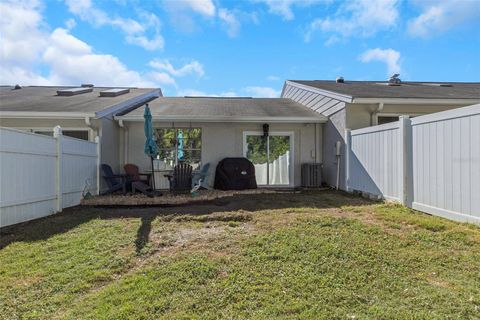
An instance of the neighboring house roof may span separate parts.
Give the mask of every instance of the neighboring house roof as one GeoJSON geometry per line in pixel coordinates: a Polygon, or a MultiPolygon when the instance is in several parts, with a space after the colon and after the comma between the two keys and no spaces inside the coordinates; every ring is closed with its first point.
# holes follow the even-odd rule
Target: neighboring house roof
{"type": "Polygon", "coordinates": [[[399,85],[390,86],[386,81],[346,81],[342,84],[335,81],[323,80],[287,80],[290,82],[323,90],[340,94],[354,99],[357,98],[405,98],[428,99],[480,99],[480,82],[403,82],[399,85]]]}
{"type": "Polygon", "coordinates": [[[160,89],[146,88],[128,88],[129,92],[115,96],[110,96],[116,94],[112,87],[93,87],[91,92],[67,96],[57,94],[57,91],[68,90],[76,87],[52,86],[27,86],[17,90],[10,86],[0,86],[0,115],[5,116],[20,116],[31,115],[36,117],[46,116],[44,117],[56,116],[69,117],[86,115],[99,118],[111,114],[115,114],[141,105],[163,94],[160,89]],[[100,96],[100,92],[110,90],[107,96],[100,96]]]}
{"type": "MultiPolygon", "coordinates": [[[[230,98],[224,97],[161,97],[154,100],[149,103],[153,119],[157,120],[176,121],[217,122],[295,122],[318,123],[327,121],[325,117],[307,108],[300,104],[289,99],[281,98],[266,98],[234,97],[230,98]]],[[[143,121],[143,108],[139,108],[124,115],[115,117],[117,119],[143,121]]]]}

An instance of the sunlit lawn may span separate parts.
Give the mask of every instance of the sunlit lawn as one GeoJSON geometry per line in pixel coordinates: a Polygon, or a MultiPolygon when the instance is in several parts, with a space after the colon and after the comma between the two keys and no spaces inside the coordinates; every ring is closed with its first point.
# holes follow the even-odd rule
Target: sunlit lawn
{"type": "Polygon", "coordinates": [[[397,205],[369,202],[360,198],[333,192],[291,193],[237,196],[206,205],[177,208],[110,209],[76,208],[65,213],[2,231],[0,255],[0,319],[171,319],[186,318],[209,319],[338,318],[342,319],[437,318],[480,319],[480,228],[448,221],[409,210],[397,205]]]}

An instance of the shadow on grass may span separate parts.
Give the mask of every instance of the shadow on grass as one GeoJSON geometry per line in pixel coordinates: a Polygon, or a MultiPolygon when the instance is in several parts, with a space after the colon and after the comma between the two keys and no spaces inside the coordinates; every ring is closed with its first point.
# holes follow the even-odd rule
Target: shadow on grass
{"type": "Polygon", "coordinates": [[[253,212],[264,210],[304,208],[313,208],[317,209],[336,208],[344,206],[358,206],[369,205],[374,202],[344,192],[332,191],[313,191],[291,192],[280,192],[282,193],[237,195],[218,199],[201,204],[185,205],[174,207],[145,206],[113,207],[108,208],[102,207],[79,206],[67,209],[61,213],[32,221],[0,229],[0,250],[11,244],[17,242],[32,242],[47,239],[55,235],[67,232],[94,219],[113,219],[136,218],[141,219],[135,243],[138,254],[148,242],[152,223],[155,218],[170,215],[205,215],[220,212],[231,212],[241,210],[253,212]]]}

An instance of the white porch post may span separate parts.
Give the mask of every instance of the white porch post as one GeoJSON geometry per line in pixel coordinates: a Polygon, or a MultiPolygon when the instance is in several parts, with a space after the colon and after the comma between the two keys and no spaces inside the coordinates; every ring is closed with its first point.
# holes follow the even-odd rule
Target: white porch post
{"type": "Polygon", "coordinates": [[[345,173],[345,188],[347,192],[351,192],[350,188],[349,187],[350,174],[351,158],[351,145],[352,141],[351,136],[351,130],[346,128],[345,133],[345,173]]]}
{"type": "Polygon", "coordinates": [[[96,135],[95,140],[96,144],[97,160],[96,172],[97,177],[96,182],[96,195],[99,195],[100,193],[100,188],[101,174],[100,167],[101,163],[100,154],[100,137],[96,135]]]}
{"type": "Polygon", "coordinates": [[[401,116],[399,119],[399,146],[400,150],[399,151],[401,164],[399,167],[399,182],[400,202],[404,205],[411,207],[413,191],[412,174],[412,146],[411,121],[408,116],[401,116]]]}
{"type": "Polygon", "coordinates": [[[62,174],[62,152],[63,154],[62,145],[62,137],[63,139],[62,129],[60,126],[56,126],[53,130],[56,141],[56,176],[55,180],[56,200],[57,198],[56,205],[56,212],[61,212],[63,208],[63,202],[62,204],[63,197],[62,174]]]}

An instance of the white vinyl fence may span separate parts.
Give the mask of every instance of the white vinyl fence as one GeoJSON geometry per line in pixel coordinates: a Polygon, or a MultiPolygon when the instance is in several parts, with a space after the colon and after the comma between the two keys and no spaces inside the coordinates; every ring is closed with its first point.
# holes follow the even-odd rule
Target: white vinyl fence
{"type": "Polygon", "coordinates": [[[92,194],[97,194],[98,160],[98,143],[81,140],[61,135],[61,129],[57,126],[55,137],[30,133],[7,128],[0,128],[0,227],[6,226],[50,215],[60,211],[64,208],[79,205],[85,187],[92,194]]]}
{"type": "Polygon", "coordinates": [[[402,154],[402,134],[399,121],[378,126],[365,128],[353,131],[347,136],[347,145],[351,149],[347,154],[347,160],[349,164],[347,167],[348,182],[347,186],[353,190],[360,190],[375,195],[381,195],[387,199],[401,201],[401,182],[403,173],[402,162],[400,158],[402,154]]]}
{"type": "Polygon", "coordinates": [[[346,132],[347,140],[347,191],[359,191],[395,200],[415,209],[454,220],[480,224],[480,105],[466,107],[409,119],[405,117],[394,123],[346,132]]]}

